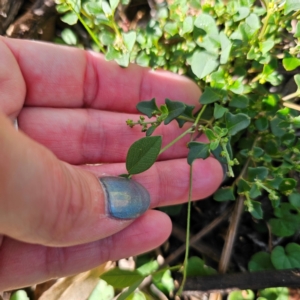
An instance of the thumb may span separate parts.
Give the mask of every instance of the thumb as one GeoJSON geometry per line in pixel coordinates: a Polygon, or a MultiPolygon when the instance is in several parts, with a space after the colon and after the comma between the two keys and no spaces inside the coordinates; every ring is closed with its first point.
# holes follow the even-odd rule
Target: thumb
{"type": "Polygon", "coordinates": [[[32,140],[21,132],[17,132],[6,117],[0,114],[0,143],[1,147],[0,166],[0,233],[25,242],[54,246],[67,246],[89,242],[109,236],[121,230],[127,226],[137,217],[148,209],[150,202],[150,197],[145,188],[133,181],[124,178],[108,177],[99,179],[91,173],[58,160],[48,149],[32,140]]]}

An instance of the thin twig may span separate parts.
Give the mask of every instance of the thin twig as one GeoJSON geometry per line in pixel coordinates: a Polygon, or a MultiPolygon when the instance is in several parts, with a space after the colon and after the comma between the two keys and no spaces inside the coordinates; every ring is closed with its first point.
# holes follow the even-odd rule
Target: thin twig
{"type": "MultiPolygon", "coordinates": [[[[227,219],[228,216],[232,210],[232,207],[229,207],[219,216],[204,228],[196,234],[190,239],[190,245],[192,245],[195,243],[207,234],[222,222],[227,219]]],[[[180,246],[177,250],[172,253],[166,258],[164,264],[161,266],[164,267],[169,264],[174,260],[178,258],[180,255],[184,253],[185,249],[185,245],[183,244],[184,245],[180,246]]]]}

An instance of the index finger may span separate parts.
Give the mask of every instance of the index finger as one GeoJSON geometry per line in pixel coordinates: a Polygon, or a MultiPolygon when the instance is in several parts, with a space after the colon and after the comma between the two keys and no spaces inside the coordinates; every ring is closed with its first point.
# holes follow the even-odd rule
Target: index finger
{"type": "Polygon", "coordinates": [[[158,104],[163,103],[165,98],[184,102],[191,105],[197,105],[201,93],[197,85],[185,77],[160,70],[155,71],[132,64],[127,68],[122,68],[115,63],[106,61],[103,55],[75,48],[32,41],[25,41],[10,39],[3,39],[14,55],[18,63],[27,86],[25,105],[30,106],[59,107],[69,108],[88,107],[105,110],[119,111],[132,113],[136,112],[135,106],[140,101],[156,98],[158,104]]]}

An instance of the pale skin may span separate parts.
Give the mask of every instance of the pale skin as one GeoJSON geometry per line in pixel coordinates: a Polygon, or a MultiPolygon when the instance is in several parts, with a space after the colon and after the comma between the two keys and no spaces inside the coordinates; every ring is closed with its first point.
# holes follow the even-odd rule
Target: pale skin
{"type": "MultiPolygon", "coordinates": [[[[171,223],[167,215],[159,211],[150,209],[136,220],[118,220],[110,217],[107,212],[103,191],[97,177],[126,173],[125,162],[127,150],[133,142],[144,136],[137,127],[130,128],[124,123],[128,119],[137,119],[139,115],[135,107],[138,102],[155,97],[160,105],[167,98],[198,106],[200,91],[195,83],[183,77],[163,71],[154,71],[133,65],[126,69],[120,68],[115,62],[106,62],[102,55],[77,49],[36,42],[0,38],[0,235],[0,291],[8,290],[30,285],[56,277],[61,277],[81,272],[97,266],[107,261],[135,255],[154,249],[167,239],[171,230],[171,223]],[[19,132],[15,129],[12,122],[17,116],[19,124],[19,132]]],[[[163,153],[152,168],[133,178],[147,188],[151,196],[151,208],[186,202],[188,197],[189,167],[186,161],[188,136],[175,145],[176,151],[171,148],[163,153]]],[[[197,160],[193,167],[193,200],[202,199],[213,193],[221,183],[223,176],[222,167],[213,157],[203,160],[197,160]]],[[[184,131],[178,127],[175,121],[159,129],[154,133],[163,135],[164,146],[184,131]]]]}

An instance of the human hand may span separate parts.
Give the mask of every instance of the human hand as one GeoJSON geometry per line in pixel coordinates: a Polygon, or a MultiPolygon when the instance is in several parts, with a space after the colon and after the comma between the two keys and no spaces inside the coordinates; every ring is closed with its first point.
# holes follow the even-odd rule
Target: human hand
{"type": "MultiPolygon", "coordinates": [[[[188,79],[163,71],[153,71],[134,65],[122,70],[115,62],[106,62],[102,55],[77,49],[36,42],[0,38],[0,150],[0,267],[0,291],[29,285],[47,280],[54,277],[62,277],[90,269],[106,261],[139,254],[155,248],[167,239],[171,230],[169,217],[160,211],[149,210],[136,219],[119,219],[110,215],[107,209],[108,203],[98,177],[114,176],[126,172],[124,163],[127,151],[132,143],[144,135],[136,128],[130,128],[124,123],[128,119],[137,119],[138,115],[135,107],[138,102],[155,97],[159,105],[166,97],[193,105],[197,105],[200,94],[198,87],[188,79]],[[16,131],[11,123],[17,116],[20,131],[16,131]]],[[[188,136],[176,144],[176,151],[169,149],[160,156],[158,162],[147,171],[133,178],[149,191],[151,199],[150,208],[181,203],[188,199],[189,167],[186,161],[188,136]]],[[[205,198],[216,190],[223,178],[222,168],[218,161],[211,157],[205,160],[196,160],[193,165],[193,199],[205,198]]],[[[167,144],[182,132],[174,121],[166,127],[159,127],[154,134],[163,134],[163,142],[167,144]]],[[[143,201],[147,204],[147,196],[143,201]]]]}

